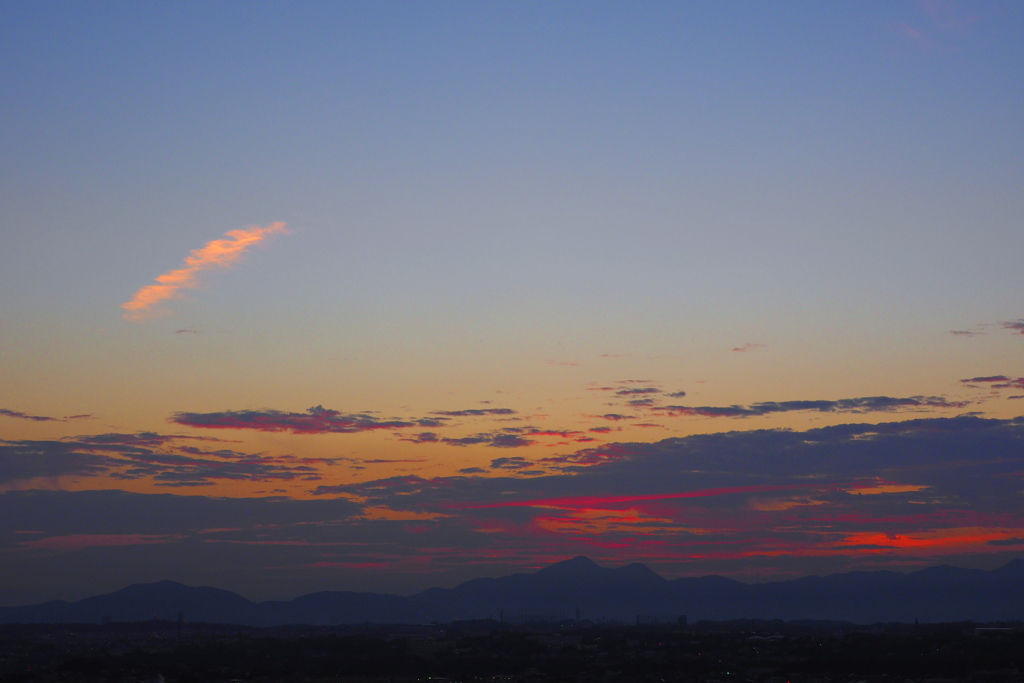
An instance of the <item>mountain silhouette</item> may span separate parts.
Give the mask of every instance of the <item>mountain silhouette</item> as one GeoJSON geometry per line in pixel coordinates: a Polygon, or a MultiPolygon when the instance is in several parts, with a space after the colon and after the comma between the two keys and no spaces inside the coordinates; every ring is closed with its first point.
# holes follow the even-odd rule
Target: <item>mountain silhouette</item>
{"type": "Polygon", "coordinates": [[[868,623],[898,621],[1024,620],[1024,560],[1015,560],[993,571],[937,566],[905,574],[888,571],[856,572],[750,585],[720,576],[667,580],[639,562],[616,568],[602,567],[581,555],[531,573],[469,580],[453,588],[432,588],[412,596],[336,591],[312,593],[289,600],[255,603],[230,591],[207,587],[191,587],[172,581],[133,585],[112,593],[72,602],[54,601],[28,606],[0,607],[0,623],[94,623],[103,621],[175,620],[180,613],[186,621],[267,626],[290,624],[419,623],[487,618],[515,620],[576,618],[632,622],[640,615],[671,621],[685,614],[689,620],[776,619],[814,619],[868,623]]]}
{"type": "Polygon", "coordinates": [[[179,612],[188,614],[191,620],[226,623],[250,623],[259,611],[257,605],[234,592],[208,587],[190,587],[174,581],[167,580],[149,584],[135,584],[109,594],[91,597],[73,603],[57,600],[31,606],[0,608],[0,622],[11,623],[22,621],[29,623],[80,623],[97,622],[107,619],[122,621],[140,621],[156,619],[175,619],[179,612]]]}
{"type": "Polygon", "coordinates": [[[447,610],[456,618],[464,619],[492,616],[496,618],[503,612],[511,616],[574,617],[577,609],[589,616],[603,618],[634,618],[638,611],[645,613],[662,606],[671,598],[671,584],[642,564],[633,564],[614,569],[601,567],[588,558],[579,556],[542,569],[532,574],[515,574],[500,578],[474,579],[451,589],[432,588],[417,595],[418,599],[447,610]]]}

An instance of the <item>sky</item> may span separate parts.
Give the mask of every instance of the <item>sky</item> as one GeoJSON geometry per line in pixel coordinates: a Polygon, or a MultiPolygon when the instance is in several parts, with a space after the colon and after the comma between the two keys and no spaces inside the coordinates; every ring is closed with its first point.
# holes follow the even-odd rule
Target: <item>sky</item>
{"type": "Polygon", "coordinates": [[[318,590],[414,591],[538,568],[580,554],[609,567],[641,561],[668,578],[714,574],[759,582],[856,570],[910,571],[939,563],[991,569],[1024,555],[1024,192],[1024,4],[1014,1],[711,2],[226,2],[7,2],[0,11],[0,529],[0,605],[80,598],[162,578],[235,590],[253,599],[287,598],[318,590]]]}

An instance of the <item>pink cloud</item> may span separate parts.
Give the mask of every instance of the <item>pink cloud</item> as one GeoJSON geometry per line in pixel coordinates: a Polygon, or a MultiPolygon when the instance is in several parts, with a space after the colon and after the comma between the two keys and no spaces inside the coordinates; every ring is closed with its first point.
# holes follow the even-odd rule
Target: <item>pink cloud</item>
{"type": "Polygon", "coordinates": [[[126,320],[139,321],[159,315],[158,304],[177,297],[181,289],[198,287],[201,273],[208,270],[229,267],[237,263],[248,249],[264,241],[273,234],[288,233],[285,222],[275,222],[264,228],[256,226],[246,229],[233,230],[226,233],[226,239],[213,240],[200,249],[193,250],[185,260],[183,267],[166,272],[156,278],[156,283],[140,288],[130,300],[120,305],[127,311],[123,316],[126,320]]]}

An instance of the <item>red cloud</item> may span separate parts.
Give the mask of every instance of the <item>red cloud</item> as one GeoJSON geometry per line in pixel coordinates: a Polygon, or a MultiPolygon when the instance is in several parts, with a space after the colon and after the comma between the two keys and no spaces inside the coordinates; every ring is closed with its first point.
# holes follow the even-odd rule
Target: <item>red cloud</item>
{"type": "Polygon", "coordinates": [[[597,507],[648,501],[707,497],[734,494],[771,492],[807,488],[832,488],[817,484],[796,484],[792,485],[771,485],[716,488],[677,493],[612,496],[593,496],[552,498],[495,503],[473,504],[453,504],[444,506],[451,509],[477,509],[515,507],[548,507],[588,509],[597,507]]]}

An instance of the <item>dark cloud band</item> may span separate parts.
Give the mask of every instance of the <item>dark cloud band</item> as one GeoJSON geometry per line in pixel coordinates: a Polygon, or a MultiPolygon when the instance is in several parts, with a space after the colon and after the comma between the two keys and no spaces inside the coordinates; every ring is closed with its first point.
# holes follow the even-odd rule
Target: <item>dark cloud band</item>
{"type": "Polygon", "coordinates": [[[440,420],[428,418],[417,420],[383,420],[366,413],[347,414],[317,405],[302,413],[273,410],[249,410],[206,413],[178,412],[170,418],[171,422],[185,426],[209,429],[234,429],[273,432],[290,432],[296,434],[356,433],[378,430],[389,430],[413,427],[437,427],[443,424],[440,420]]]}
{"type": "Polygon", "coordinates": [[[961,408],[970,405],[970,401],[950,401],[942,397],[932,397],[918,396],[903,398],[877,396],[835,400],[805,400],[774,402],[760,402],[744,406],[739,405],[725,406],[683,406],[679,405],[651,406],[649,410],[672,416],[731,417],[750,417],[785,412],[805,411],[847,413],[890,412],[905,409],[950,408],[961,408]]]}

